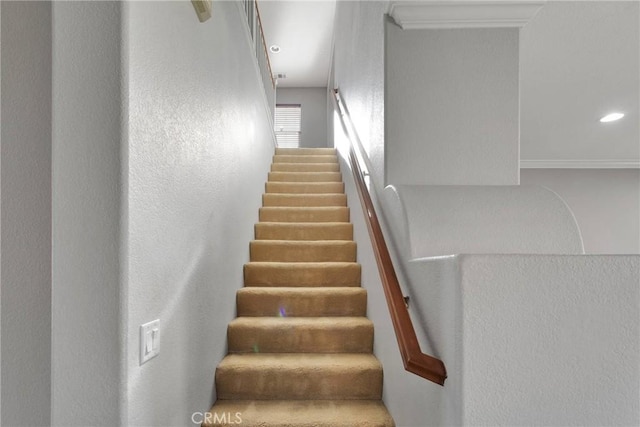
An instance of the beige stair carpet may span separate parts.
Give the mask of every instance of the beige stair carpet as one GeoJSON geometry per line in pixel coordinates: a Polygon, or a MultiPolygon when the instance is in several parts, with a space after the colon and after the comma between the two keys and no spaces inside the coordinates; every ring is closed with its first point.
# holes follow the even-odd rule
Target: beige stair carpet
{"type": "Polygon", "coordinates": [[[373,355],[373,324],[366,317],[366,291],[360,287],[361,269],[356,258],[356,247],[336,151],[332,149],[277,149],[265,188],[254,241],[250,242],[250,262],[244,266],[244,288],[237,293],[237,318],[228,325],[228,354],[217,367],[215,378],[218,399],[205,418],[204,426],[319,427],[388,427],[396,425],[382,402],[382,365],[373,355]]]}

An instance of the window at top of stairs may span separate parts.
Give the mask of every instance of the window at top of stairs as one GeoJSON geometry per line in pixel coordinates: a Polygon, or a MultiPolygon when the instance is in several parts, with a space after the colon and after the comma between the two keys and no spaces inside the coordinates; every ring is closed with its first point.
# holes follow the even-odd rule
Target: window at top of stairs
{"type": "Polygon", "coordinates": [[[278,148],[298,148],[300,143],[301,125],[301,104],[280,104],[276,105],[274,131],[275,130],[278,148]]]}

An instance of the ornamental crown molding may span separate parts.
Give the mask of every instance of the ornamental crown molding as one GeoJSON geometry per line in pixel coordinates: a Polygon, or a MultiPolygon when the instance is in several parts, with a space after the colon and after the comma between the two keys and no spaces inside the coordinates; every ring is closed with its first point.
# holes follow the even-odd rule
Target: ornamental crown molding
{"type": "Polygon", "coordinates": [[[415,0],[411,1],[392,2],[389,9],[389,14],[402,29],[443,29],[466,28],[520,28],[527,24],[537,13],[547,0],[524,0],[520,1],[514,0],[496,0],[492,1],[476,0],[415,0]]]}

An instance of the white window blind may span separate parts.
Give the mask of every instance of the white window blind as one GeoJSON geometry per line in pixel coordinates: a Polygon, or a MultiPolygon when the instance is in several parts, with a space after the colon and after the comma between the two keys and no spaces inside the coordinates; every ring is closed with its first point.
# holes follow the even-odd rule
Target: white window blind
{"type": "Polygon", "coordinates": [[[299,148],[301,128],[301,105],[276,105],[275,118],[275,122],[274,126],[278,147],[287,148],[299,148]]]}

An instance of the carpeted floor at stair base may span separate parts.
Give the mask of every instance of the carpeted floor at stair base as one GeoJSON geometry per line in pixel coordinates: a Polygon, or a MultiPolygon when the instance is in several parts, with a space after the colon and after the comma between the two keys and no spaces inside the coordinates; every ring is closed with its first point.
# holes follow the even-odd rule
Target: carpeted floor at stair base
{"type": "Polygon", "coordinates": [[[366,317],[366,291],[360,287],[361,269],[356,260],[356,246],[337,156],[334,149],[277,149],[265,188],[254,240],[250,244],[250,262],[244,266],[244,288],[237,293],[237,318],[228,325],[228,354],[216,368],[215,382],[218,400],[206,415],[203,426],[320,427],[390,427],[395,425],[382,400],[382,366],[373,354],[373,324],[366,317]]]}

